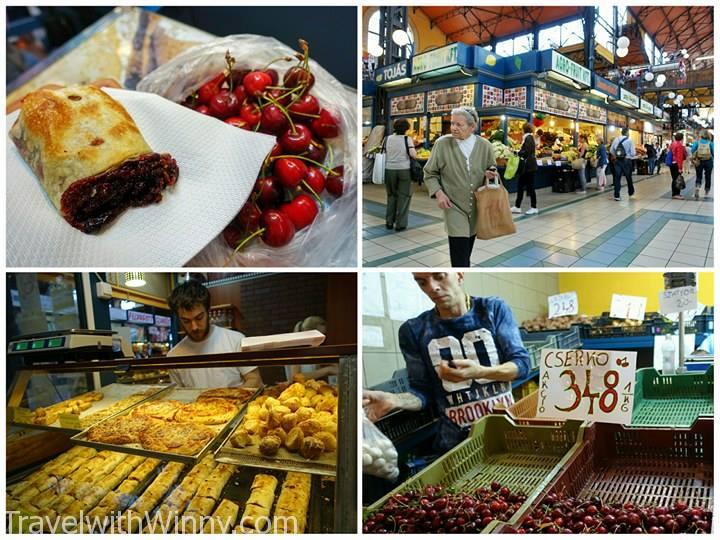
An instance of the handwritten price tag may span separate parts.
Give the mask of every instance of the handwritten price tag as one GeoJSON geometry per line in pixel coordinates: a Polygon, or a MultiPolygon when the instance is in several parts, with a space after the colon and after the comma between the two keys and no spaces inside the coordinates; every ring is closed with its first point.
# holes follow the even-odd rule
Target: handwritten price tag
{"type": "Polygon", "coordinates": [[[574,291],[547,297],[548,298],[548,318],[554,318],[569,315],[574,315],[578,314],[578,300],[576,292],[574,291]]]}
{"type": "Polygon", "coordinates": [[[564,418],[622,424],[630,424],[633,410],[636,363],[637,352],[549,349],[542,349],[541,354],[537,418],[564,418]]]}
{"type": "Polygon", "coordinates": [[[659,296],[660,302],[660,312],[664,314],[677,313],[697,309],[697,288],[694,286],[686,286],[662,291],[659,296]]]}
{"type": "Polygon", "coordinates": [[[638,320],[644,320],[647,301],[646,297],[641,297],[613,294],[610,311],[610,317],[614,318],[638,320]]]}

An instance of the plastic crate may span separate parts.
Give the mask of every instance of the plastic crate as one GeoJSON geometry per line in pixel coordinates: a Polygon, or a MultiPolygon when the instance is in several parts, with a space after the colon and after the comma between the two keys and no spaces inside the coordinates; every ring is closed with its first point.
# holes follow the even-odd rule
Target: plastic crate
{"type": "Polygon", "coordinates": [[[562,419],[541,418],[537,418],[536,413],[539,394],[537,390],[527,396],[517,401],[512,405],[506,408],[505,411],[510,418],[518,425],[538,425],[563,426],[566,420],[562,419]]]}
{"type": "Polygon", "coordinates": [[[530,370],[535,369],[539,366],[541,350],[545,348],[570,349],[575,349],[581,347],[580,328],[574,325],[570,330],[561,331],[528,332],[521,328],[521,337],[526,348],[530,356],[530,370]]]}
{"type": "Polygon", "coordinates": [[[712,416],[714,411],[713,398],[714,383],[713,378],[714,370],[712,366],[706,372],[688,372],[683,374],[663,375],[654,368],[644,368],[637,371],[632,426],[667,426],[690,427],[699,416],[712,416]]]}
{"type": "MultiPolygon", "coordinates": [[[[541,504],[546,494],[552,492],[584,499],[597,496],[606,504],[630,502],[645,506],[670,506],[678,500],[684,500],[690,507],[697,506],[713,510],[713,419],[701,418],[690,428],[628,428],[615,424],[594,423],[583,429],[583,440],[562,469],[533,500],[529,506],[521,508],[516,515],[521,514],[513,523],[519,523],[541,504]]],[[[491,532],[515,532],[510,526],[498,522],[491,532]]]]}
{"type": "Polygon", "coordinates": [[[419,489],[428,484],[441,484],[447,488],[469,491],[488,486],[493,482],[499,482],[513,491],[526,493],[529,501],[533,500],[536,493],[560,471],[572,454],[571,450],[581,442],[583,433],[580,422],[569,422],[562,427],[540,426],[519,426],[503,415],[488,415],[474,425],[468,438],[422,471],[408,480],[366,509],[366,516],[382,507],[393,494],[413,489],[419,489]]]}
{"type": "Polygon", "coordinates": [[[664,334],[670,332],[673,328],[673,323],[658,313],[654,312],[646,313],[644,321],[640,324],[636,326],[612,326],[614,319],[609,317],[609,312],[605,312],[599,317],[597,317],[592,325],[582,327],[582,338],[625,336],[652,335],[664,334]]]}

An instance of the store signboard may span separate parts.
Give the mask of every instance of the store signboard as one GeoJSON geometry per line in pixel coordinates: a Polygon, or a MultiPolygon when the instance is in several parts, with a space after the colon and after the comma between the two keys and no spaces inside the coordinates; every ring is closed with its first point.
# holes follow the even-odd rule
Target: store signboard
{"type": "Polygon", "coordinates": [[[537,418],[556,418],[584,420],[620,424],[629,424],[632,418],[636,369],[637,352],[626,351],[542,349],[541,354],[537,418]]]}
{"type": "Polygon", "coordinates": [[[171,325],[171,318],[166,316],[156,315],[155,318],[155,323],[157,326],[164,327],[170,327],[171,325]]]}
{"type": "Polygon", "coordinates": [[[613,294],[610,309],[610,317],[615,318],[637,320],[644,320],[647,301],[647,298],[643,297],[630,296],[617,294],[613,294]]]}
{"type": "Polygon", "coordinates": [[[416,93],[414,94],[394,97],[390,99],[390,115],[393,116],[422,113],[425,112],[425,93],[416,93]]]}
{"type": "Polygon", "coordinates": [[[654,108],[652,104],[642,99],[640,99],[640,110],[650,115],[654,115],[654,108]]]}
{"type": "Polygon", "coordinates": [[[627,116],[619,114],[609,111],[608,114],[608,123],[617,127],[627,127],[627,116]]]}
{"type": "Polygon", "coordinates": [[[404,61],[381,67],[376,68],[374,75],[375,77],[375,82],[379,85],[409,77],[408,61],[404,59],[404,61]]]}
{"type": "Polygon", "coordinates": [[[127,312],[121,308],[109,307],[110,317],[110,321],[123,321],[127,320],[127,312]]]}
{"type": "Polygon", "coordinates": [[[659,119],[661,119],[663,115],[663,110],[658,107],[654,107],[654,116],[659,119]]]}
{"type": "Polygon", "coordinates": [[[634,94],[628,91],[621,87],[620,90],[620,97],[619,101],[628,105],[635,109],[639,108],[639,98],[634,94]]]}
{"type": "Polygon", "coordinates": [[[591,84],[591,71],[554,50],[553,49],[551,57],[551,70],[565,76],[573,80],[589,87],[591,84]]]}
{"type": "Polygon", "coordinates": [[[593,74],[593,88],[598,91],[602,93],[615,100],[619,99],[619,86],[604,78],[596,74],[593,74]]]}
{"type": "Polygon", "coordinates": [[[607,123],[607,110],[599,106],[588,103],[580,102],[579,105],[578,119],[589,122],[598,123],[603,125],[607,123]]]}
{"type": "Polygon", "coordinates": [[[534,110],[571,118],[577,118],[578,106],[578,101],[574,99],[538,88],[534,90],[534,110]]]}
{"type": "Polygon", "coordinates": [[[154,324],[154,316],[151,314],[133,311],[128,311],[128,321],[131,322],[146,324],[154,324]]]}
{"type": "Polygon", "coordinates": [[[416,75],[450,66],[459,64],[459,52],[460,48],[458,42],[453,44],[424,53],[417,55],[412,58],[412,73],[416,75]]]}
{"type": "Polygon", "coordinates": [[[578,300],[576,291],[573,291],[550,296],[548,298],[548,318],[554,318],[569,315],[574,315],[578,314],[578,300]]]}
{"type": "Polygon", "coordinates": [[[461,106],[473,107],[475,102],[475,84],[460,86],[430,91],[427,95],[427,112],[432,113],[448,111],[461,106]]]}
{"type": "Polygon", "coordinates": [[[697,287],[693,286],[685,286],[662,291],[659,296],[660,302],[660,312],[663,314],[677,313],[697,309],[698,305],[697,296],[697,287]]]}

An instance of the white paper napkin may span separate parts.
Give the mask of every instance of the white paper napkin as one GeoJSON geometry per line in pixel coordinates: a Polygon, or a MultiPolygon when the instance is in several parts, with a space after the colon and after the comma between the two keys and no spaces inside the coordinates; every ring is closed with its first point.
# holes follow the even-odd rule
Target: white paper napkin
{"type": "MultiPolygon", "coordinates": [[[[275,137],[246,131],[205,116],[153,94],[106,88],[105,91],[125,107],[154,151],[160,153],[170,153],[179,165],[179,177],[176,185],[165,190],[162,202],[139,208],[129,208],[99,233],[84,234],[67,223],[58,212],[8,136],[7,141],[7,267],[180,267],[216,237],[238,212],[249,196],[263,161],[274,145],[275,137]]],[[[15,112],[7,117],[8,130],[19,113],[15,112]]]]}

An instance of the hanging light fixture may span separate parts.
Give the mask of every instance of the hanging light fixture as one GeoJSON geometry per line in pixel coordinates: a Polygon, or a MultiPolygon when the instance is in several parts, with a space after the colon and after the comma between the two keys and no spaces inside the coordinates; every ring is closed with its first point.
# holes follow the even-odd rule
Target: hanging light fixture
{"type": "Polygon", "coordinates": [[[664,85],[664,81],[662,81],[659,77],[655,80],[655,84],[656,88],[660,88],[664,85]]]}
{"type": "Polygon", "coordinates": [[[384,55],[384,49],[377,43],[371,43],[368,48],[368,52],[373,56],[378,58],[384,55]]]}
{"type": "Polygon", "coordinates": [[[670,99],[674,99],[676,96],[675,92],[669,92],[667,97],[670,99]]]}
{"type": "Polygon", "coordinates": [[[628,48],[618,48],[616,52],[617,56],[621,58],[623,58],[627,56],[629,51],[628,48]]]}
{"type": "Polygon", "coordinates": [[[629,38],[625,36],[622,36],[618,38],[617,43],[617,47],[620,49],[628,49],[630,44],[630,42],[629,38]]]}
{"type": "Polygon", "coordinates": [[[661,84],[664,84],[666,81],[666,75],[661,73],[661,74],[658,75],[657,80],[661,82],[661,84]]]}
{"type": "Polygon", "coordinates": [[[652,71],[647,71],[644,76],[645,81],[650,82],[654,79],[654,73],[653,75],[652,71]]]}
{"type": "Polygon", "coordinates": [[[411,43],[410,38],[408,32],[402,29],[395,29],[392,34],[392,41],[397,45],[401,47],[407,46],[411,43]]]}
{"type": "Polygon", "coordinates": [[[125,285],[128,287],[143,287],[146,283],[144,276],[144,272],[125,272],[125,285]]]}

